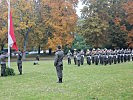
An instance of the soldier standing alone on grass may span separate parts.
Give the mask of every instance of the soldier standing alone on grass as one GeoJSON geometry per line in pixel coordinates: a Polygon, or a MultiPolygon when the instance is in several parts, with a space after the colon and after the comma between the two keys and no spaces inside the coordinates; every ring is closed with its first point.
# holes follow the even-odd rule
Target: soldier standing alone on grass
{"type": "Polygon", "coordinates": [[[61,49],[61,46],[59,46],[58,45],[57,50],[55,54],[54,66],[56,67],[56,70],[58,78],[58,82],[56,83],[62,83],[63,73],[62,74],[63,66],[63,61],[64,53],[61,49]]]}
{"type": "Polygon", "coordinates": [[[17,62],[18,70],[21,76],[22,74],[22,54],[20,50],[18,51],[17,62]]]}

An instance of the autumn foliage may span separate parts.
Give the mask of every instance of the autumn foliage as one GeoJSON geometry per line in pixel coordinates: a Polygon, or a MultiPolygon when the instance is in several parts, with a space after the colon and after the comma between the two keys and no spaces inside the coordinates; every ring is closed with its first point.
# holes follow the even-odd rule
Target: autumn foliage
{"type": "MultiPolygon", "coordinates": [[[[48,44],[47,45],[48,47],[54,49],[55,51],[56,46],[59,45],[65,46],[66,45],[71,45],[73,40],[73,33],[76,25],[77,19],[76,10],[74,8],[74,4],[68,1],[60,0],[49,0],[49,2],[47,1],[48,4],[51,9],[50,12],[50,16],[46,22],[46,24],[53,28],[54,29],[52,37],[51,36],[48,40],[48,44]]],[[[73,2],[75,2],[74,0],[73,2]]]]}
{"type": "MultiPolygon", "coordinates": [[[[133,25],[133,1],[131,0],[129,1],[128,2],[124,4],[124,8],[127,14],[127,20],[132,27],[133,25]]],[[[128,33],[128,41],[127,42],[129,47],[133,48],[133,29],[131,27],[131,29],[128,33]]]]}

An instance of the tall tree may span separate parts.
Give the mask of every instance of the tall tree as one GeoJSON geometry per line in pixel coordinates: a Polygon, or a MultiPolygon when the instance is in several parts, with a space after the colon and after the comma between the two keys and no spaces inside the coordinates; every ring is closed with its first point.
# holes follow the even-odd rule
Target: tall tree
{"type": "Polygon", "coordinates": [[[73,40],[73,36],[72,31],[73,33],[76,25],[77,19],[76,11],[74,5],[75,7],[75,1],[78,1],[76,0],[49,0],[50,1],[46,1],[45,4],[47,4],[50,10],[49,11],[50,16],[44,17],[45,18],[44,20],[47,25],[51,27],[52,27],[53,30],[52,35],[48,40],[48,47],[54,49],[57,47],[55,46],[59,44],[63,46],[67,45],[71,45],[73,40]]]}
{"type": "Polygon", "coordinates": [[[95,12],[92,17],[88,17],[88,19],[85,19],[83,25],[81,29],[83,30],[81,32],[85,39],[87,44],[90,45],[91,43],[92,47],[97,47],[95,48],[99,47],[103,47],[102,46],[106,41],[106,33],[105,32],[108,26],[109,25],[105,22],[107,21],[102,21],[98,16],[95,12]]]}
{"type": "Polygon", "coordinates": [[[83,49],[87,49],[88,47],[85,40],[83,36],[79,34],[75,34],[75,37],[72,45],[72,49],[78,49],[76,50],[81,49],[79,50],[83,49]]]}
{"type": "MultiPolygon", "coordinates": [[[[31,32],[32,29],[35,25],[35,19],[33,11],[34,11],[33,4],[32,0],[28,1],[30,0],[13,0],[15,1],[11,2],[12,7],[13,15],[14,24],[16,28],[15,27],[15,32],[17,37],[17,41],[19,48],[25,52],[28,49],[32,46],[32,42],[30,38],[32,37],[30,37],[32,33],[31,32]]],[[[25,53],[24,56],[25,58],[25,53]]]]}
{"type": "Polygon", "coordinates": [[[7,13],[8,10],[7,9],[6,1],[2,0],[0,4],[0,47],[2,51],[5,45],[6,43],[7,45],[7,25],[8,27],[7,22],[8,11],[7,13]]]}
{"type": "MultiPolygon", "coordinates": [[[[118,40],[126,42],[127,38],[126,39],[127,34],[124,29],[123,31],[122,29],[120,28],[125,27],[126,20],[124,19],[126,18],[124,9],[122,7],[123,3],[127,2],[129,0],[82,0],[83,2],[86,6],[83,8],[82,12],[82,16],[85,20],[86,19],[90,17],[93,17],[95,12],[96,14],[97,12],[99,20],[103,21],[101,22],[106,22],[107,26],[109,26],[109,28],[108,28],[102,33],[104,37],[106,32],[106,43],[108,44],[109,42],[112,46],[113,45],[113,41],[111,41],[114,37],[115,35],[117,39],[118,38],[124,34],[124,38],[123,39],[121,38],[118,40]],[[116,28],[120,30],[118,31],[115,29],[110,29],[113,28],[114,28],[114,26],[119,26],[119,28],[116,28]],[[116,30],[118,34],[118,32],[119,32],[119,35],[116,35],[115,32],[112,31],[116,30]],[[113,21],[113,25],[112,23],[113,21]]],[[[105,41],[104,39],[101,39],[101,41],[105,41]]],[[[119,47],[120,45],[115,46],[117,47],[117,46],[119,47]]],[[[120,44],[118,43],[120,42],[116,43],[116,44],[120,44]]],[[[99,23],[97,22],[96,22],[97,24],[99,23]]],[[[92,22],[87,22],[90,23],[92,22]]],[[[99,39],[98,37],[97,39],[99,39]]],[[[126,44],[125,42],[124,44],[126,44]]]]}
{"type": "Polygon", "coordinates": [[[128,41],[127,42],[129,47],[133,48],[133,1],[131,0],[130,0],[122,6],[124,7],[124,8],[127,14],[127,20],[130,25],[128,25],[128,41]]]}

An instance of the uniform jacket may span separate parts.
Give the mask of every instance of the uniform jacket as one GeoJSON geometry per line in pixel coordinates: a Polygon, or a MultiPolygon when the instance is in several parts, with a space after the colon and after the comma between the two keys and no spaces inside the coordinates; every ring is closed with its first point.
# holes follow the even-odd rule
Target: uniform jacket
{"type": "Polygon", "coordinates": [[[64,52],[61,50],[57,50],[55,54],[54,66],[56,67],[61,66],[63,66],[63,62],[64,52]]]}

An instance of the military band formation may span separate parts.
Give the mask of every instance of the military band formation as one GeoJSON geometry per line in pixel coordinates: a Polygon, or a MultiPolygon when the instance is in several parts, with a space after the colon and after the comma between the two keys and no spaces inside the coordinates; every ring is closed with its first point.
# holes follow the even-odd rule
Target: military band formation
{"type": "Polygon", "coordinates": [[[70,50],[69,51],[67,54],[68,62],[68,64],[71,64],[72,55],[73,56],[74,62],[75,65],[79,66],[84,64],[85,59],[86,57],[86,63],[89,65],[93,64],[97,65],[101,64],[102,65],[108,65],[106,64],[110,65],[114,64],[127,62],[132,61],[133,61],[133,50],[129,49],[120,49],[116,50],[106,49],[95,49],[91,50],[87,50],[86,53],[82,50],[81,51],[79,50],[74,50],[74,53],[72,54],[70,50]]]}
{"type": "MultiPolygon", "coordinates": [[[[71,61],[73,57],[74,61],[74,64],[78,66],[80,66],[84,64],[85,62],[85,60],[88,65],[94,64],[97,65],[101,64],[99,65],[110,65],[120,63],[128,62],[133,61],[133,50],[129,49],[120,49],[116,50],[106,49],[95,49],[91,50],[87,50],[85,53],[84,50],[74,50],[74,51],[72,54],[70,50],[69,50],[66,56],[67,56],[68,60],[68,62],[69,66],[72,62],[71,61]],[[86,61],[85,59],[86,57],[86,61]]],[[[57,46],[57,50],[55,54],[54,64],[57,74],[58,79],[57,83],[62,83],[63,77],[63,63],[64,53],[61,49],[61,46],[57,46]]],[[[1,56],[0,54],[1,70],[1,76],[5,76],[6,64],[6,58],[9,56],[4,52],[2,52],[1,56]]],[[[18,51],[17,62],[18,70],[20,75],[22,75],[22,52],[20,51],[18,51]]],[[[36,56],[36,60],[33,65],[34,65],[38,64],[39,58],[39,56],[36,56]]]]}

